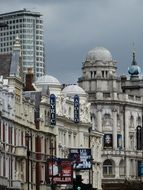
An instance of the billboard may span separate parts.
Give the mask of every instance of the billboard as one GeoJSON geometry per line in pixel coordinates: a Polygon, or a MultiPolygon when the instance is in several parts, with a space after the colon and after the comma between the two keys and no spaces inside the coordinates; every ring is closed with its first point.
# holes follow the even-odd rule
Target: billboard
{"type": "Polygon", "coordinates": [[[113,144],[113,141],[112,134],[104,134],[104,148],[112,148],[113,144]]]}
{"type": "Polygon", "coordinates": [[[142,150],[142,127],[141,126],[137,126],[136,131],[137,145],[137,150],[142,150]]]}
{"type": "Polygon", "coordinates": [[[74,121],[75,123],[79,123],[80,119],[79,108],[79,97],[80,96],[76,95],[74,97],[74,121]]]}
{"type": "Polygon", "coordinates": [[[72,148],[74,149],[69,149],[69,159],[73,160],[72,161],[73,169],[76,170],[86,170],[91,169],[92,165],[92,162],[91,149],[87,148],[89,149],[83,148],[74,148],[76,149],[72,148]]]}
{"type": "Polygon", "coordinates": [[[141,160],[139,161],[138,162],[138,176],[139,176],[143,177],[143,161],[141,160]]]}
{"type": "Polygon", "coordinates": [[[51,125],[56,125],[56,96],[53,94],[51,94],[50,97],[50,121],[51,125]]]}
{"type": "Polygon", "coordinates": [[[121,134],[117,134],[117,147],[120,149],[122,149],[122,135],[121,134]]]}
{"type": "Polygon", "coordinates": [[[48,177],[47,182],[49,184],[69,184],[67,183],[71,184],[72,183],[73,175],[72,165],[70,160],[66,159],[48,159],[47,166],[47,170],[46,172],[48,177]]]}

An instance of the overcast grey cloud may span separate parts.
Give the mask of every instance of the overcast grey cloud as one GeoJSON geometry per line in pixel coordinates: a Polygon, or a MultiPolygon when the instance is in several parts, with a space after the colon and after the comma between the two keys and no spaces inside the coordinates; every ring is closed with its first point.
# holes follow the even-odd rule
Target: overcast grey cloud
{"type": "Polygon", "coordinates": [[[143,32],[143,0],[23,0],[1,0],[1,13],[18,10],[21,9],[26,8],[32,11],[37,11],[42,13],[44,19],[45,41],[46,67],[47,73],[54,76],[63,83],[76,83],[77,79],[81,76],[81,69],[82,63],[85,59],[87,52],[91,49],[97,46],[102,46],[110,50],[114,60],[117,60],[118,73],[123,74],[127,74],[127,69],[131,62],[132,58],[133,42],[135,43],[136,57],[138,64],[143,68],[142,61],[143,63],[143,42],[142,38],[143,32]]]}

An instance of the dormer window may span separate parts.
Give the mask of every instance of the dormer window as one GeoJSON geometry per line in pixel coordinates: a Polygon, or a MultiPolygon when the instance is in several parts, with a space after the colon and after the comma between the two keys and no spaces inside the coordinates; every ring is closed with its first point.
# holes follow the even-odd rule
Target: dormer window
{"type": "Polygon", "coordinates": [[[102,71],[102,76],[104,79],[104,71],[102,71]]]}
{"type": "Polygon", "coordinates": [[[108,76],[108,71],[106,71],[106,79],[108,76]]]}

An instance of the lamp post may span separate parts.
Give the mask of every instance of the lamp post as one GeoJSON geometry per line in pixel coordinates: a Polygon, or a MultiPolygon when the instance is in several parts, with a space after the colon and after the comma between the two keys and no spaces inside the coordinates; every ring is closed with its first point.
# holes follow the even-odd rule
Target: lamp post
{"type": "Polygon", "coordinates": [[[29,168],[30,154],[29,143],[29,139],[33,138],[32,137],[31,135],[27,134],[26,133],[25,137],[27,140],[27,186],[28,190],[30,190],[29,181],[29,168]]]}
{"type": "MultiPolygon", "coordinates": [[[[88,128],[89,136],[89,148],[91,148],[91,135],[92,127],[90,127],[88,128]]],[[[90,184],[93,179],[91,181],[91,170],[89,170],[89,182],[90,184]]]]}
{"type": "Polygon", "coordinates": [[[52,173],[51,184],[51,189],[54,190],[55,188],[53,178],[53,172],[54,174],[53,169],[54,156],[53,152],[55,148],[54,145],[54,138],[53,140],[52,138],[50,147],[51,153],[51,162],[52,166],[51,164],[52,169],[52,173]]]}

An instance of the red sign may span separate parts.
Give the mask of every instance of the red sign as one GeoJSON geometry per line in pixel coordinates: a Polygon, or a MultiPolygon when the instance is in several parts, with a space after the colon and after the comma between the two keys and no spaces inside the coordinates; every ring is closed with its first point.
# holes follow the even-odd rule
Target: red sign
{"type": "Polygon", "coordinates": [[[73,174],[71,161],[67,159],[55,159],[53,160],[49,159],[48,162],[48,183],[53,184],[62,184],[60,183],[65,184],[69,183],[71,184],[72,182],[73,174]]]}

